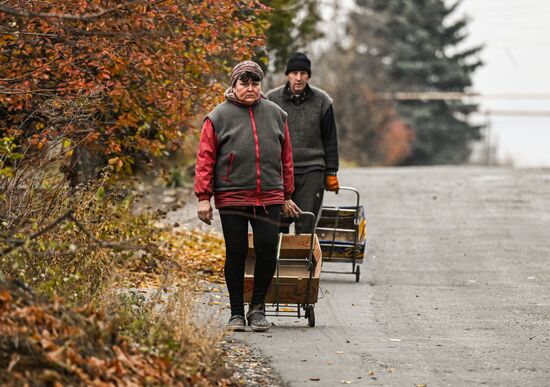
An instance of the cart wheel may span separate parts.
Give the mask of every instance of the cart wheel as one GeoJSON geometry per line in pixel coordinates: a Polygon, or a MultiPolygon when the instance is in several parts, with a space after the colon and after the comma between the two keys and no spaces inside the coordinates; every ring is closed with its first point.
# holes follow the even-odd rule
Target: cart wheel
{"type": "Polygon", "coordinates": [[[310,306],[306,307],[306,317],[308,320],[308,324],[310,327],[314,327],[315,325],[315,315],[313,306],[310,306]]]}
{"type": "Polygon", "coordinates": [[[359,282],[360,278],[360,268],[359,264],[356,268],[355,272],[356,278],[356,282],[359,282]]]}

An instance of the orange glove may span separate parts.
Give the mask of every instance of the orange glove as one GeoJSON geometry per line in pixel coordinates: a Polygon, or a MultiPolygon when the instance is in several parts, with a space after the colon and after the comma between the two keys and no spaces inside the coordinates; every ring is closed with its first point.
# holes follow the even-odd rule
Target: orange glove
{"type": "Polygon", "coordinates": [[[325,181],[325,189],[328,191],[332,191],[336,193],[338,193],[339,188],[339,184],[338,179],[336,175],[327,175],[325,181]]]}

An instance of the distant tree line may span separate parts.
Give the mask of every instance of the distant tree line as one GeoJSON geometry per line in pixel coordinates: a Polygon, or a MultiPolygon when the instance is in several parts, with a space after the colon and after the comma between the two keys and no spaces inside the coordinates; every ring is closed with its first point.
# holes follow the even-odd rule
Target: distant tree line
{"type": "MultiPolygon", "coordinates": [[[[345,27],[345,40],[333,42],[321,55],[311,52],[317,59],[312,83],[326,89],[335,100],[335,111],[339,126],[340,145],[347,160],[362,165],[458,164],[468,161],[473,143],[481,138],[480,127],[469,123],[468,116],[477,109],[477,105],[456,101],[411,100],[403,101],[391,99],[392,93],[399,91],[418,92],[463,92],[472,85],[472,74],[481,64],[479,57],[481,47],[464,47],[468,20],[454,15],[461,1],[451,4],[442,0],[356,0],[348,15],[345,27]]],[[[316,37],[314,26],[318,28],[320,1],[309,1],[294,19],[308,23],[303,35],[299,29],[294,31],[295,40],[286,41],[279,38],[288,24],[272,24],[267,31],[268,45],[277,55],[274,60],[277,69],[281,69],[289,51],[287,47],[307,49],[311,39],[316,37]]],[[[327,38],[331,38],[337,26],[328,21],[321,28],[327,38]]],[[[282,13],[274,13],[269,17],[280,18],[282,13]]]]}

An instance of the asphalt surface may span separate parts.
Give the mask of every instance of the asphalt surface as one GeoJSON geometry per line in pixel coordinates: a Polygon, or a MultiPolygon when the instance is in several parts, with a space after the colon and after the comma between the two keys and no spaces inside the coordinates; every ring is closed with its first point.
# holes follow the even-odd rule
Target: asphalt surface
{"type": "MultiPolygon", "coordinates": [[[[523,170],[469,167],[428,167],[424,168],[384,168],[343,170],[339,175],[341,185],[357,187],[366,211],[368,249],[359,284],[350,274],[322,274],[321,287],[324,296],[315,306],[316,326],[310,329],[305,318],[271,318],[276,325],[267,333],[244,332],[235,336],[261,350],[288,386],[335,386],[345,384],[374,386],[550,386],[550,170],[523,170]]],[[[353,197],[342,194],[325,198],[327,202],[341,204],[353,203],[353,197]]],[[[325,269],[350,270],[352,264],[325,264],[325,269]]]]}

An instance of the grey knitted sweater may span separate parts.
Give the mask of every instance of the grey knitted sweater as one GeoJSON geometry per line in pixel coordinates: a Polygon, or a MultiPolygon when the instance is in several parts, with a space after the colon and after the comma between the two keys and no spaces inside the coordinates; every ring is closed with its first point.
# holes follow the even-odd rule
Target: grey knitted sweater
{"type": "Polygon", "coordinates": [[[337,136],[332,107],[332,100],[328,94],[322,90],[308,85],[302,97],[298,100],[293,99],[287,84],[272,90],[267,95],[268,99],[274,102],[287,112],[289,129],[293,152],[293,157],[295,173],[301,173],[312,170],[321,170],[338,171],[338,153],[337,136]]]}

